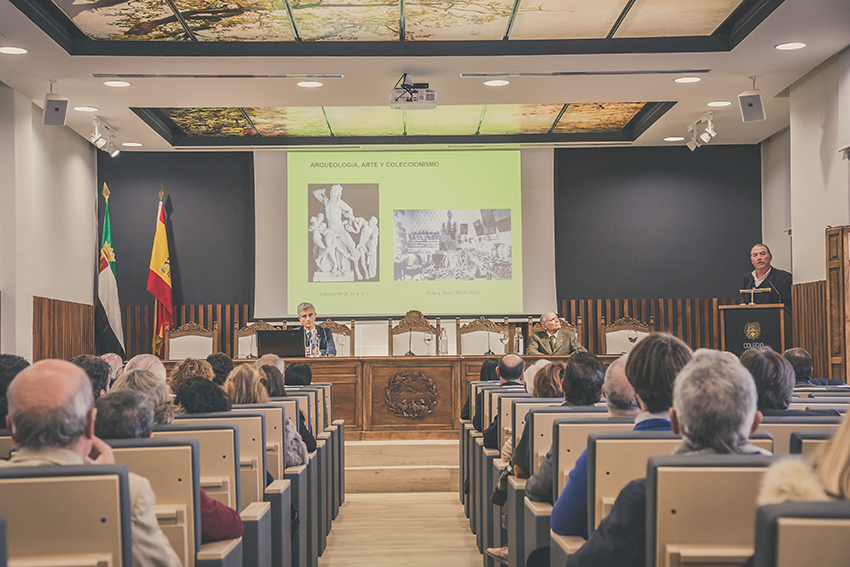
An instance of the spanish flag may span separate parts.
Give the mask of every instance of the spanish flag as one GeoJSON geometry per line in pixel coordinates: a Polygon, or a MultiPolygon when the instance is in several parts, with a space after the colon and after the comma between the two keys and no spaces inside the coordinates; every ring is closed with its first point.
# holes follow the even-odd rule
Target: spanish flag
{"type": "Polygon", "coordinates": [[[169,254],[167,240],[164,209],[162,199],[161,191],[158,212],[156,229],[147,284],[147,290],[154,295],[156,301],[153,331],[153,354],[162,357],[164,344],[164,325],[173,323],[172,295],[172,289],[169,254]]]}

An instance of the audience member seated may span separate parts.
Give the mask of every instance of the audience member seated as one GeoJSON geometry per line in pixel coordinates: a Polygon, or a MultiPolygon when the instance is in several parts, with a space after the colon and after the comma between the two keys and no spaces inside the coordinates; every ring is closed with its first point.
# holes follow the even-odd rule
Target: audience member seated
{"type": "Polygon", "coordinates": [[[102,354],[100,358],[106,362],[110,366],[109,382],[110,388],[111,388],[116,379],[123,373],[124,367],[124,363],[122,357],[115,353],[108,353],[102,354]]]}
{"type": "MultiPolygon", "coordinates": [[[[577,353],[571,357],[562,374],[565,400],[565,405],[591,406],[601,399],[605,373],[605,367],[597,357],[588,353],[577,353]]],[[[558,451],[553,439],[552,445],[540,465],[529,478],[526,484],[526,496],[531,500],[553,504],[554,499],[553,488],[554,462],[554,454],[558,451]]],[[[544,371],[537,374],[539,378],[551,374],[550,370],[556,370],[564,363],[554,363],[544,371]]]]}
{"type": "MultiPolygon", "coordinates": [[[[700,350],[676,377],[670,418],[673,432],[682,436],[682,443],[674,450],[674,454],[767,454],[767,452],[750,444],[748,438],[757,429],[762,417],[757,408],[757,394],[755,385],[748,371],[734,358],[723,352],[700,350]]],[[[610,513],[583,546],[567,560],[567,567],[592,566],[644,567],[646,563],[646,478],[632,481],[621,491],[610,513]]],[[[627,375],[637,348],[650,338],[640,342],[631,353],[627,367],[627,375]]]]}
{"type": "MultiPolygon", "coordinates": [[[[270,398],[287,397],[288,395],[286,391],[283,378],[278,368],[272,365],[263,365],[261,369],[265,375],[265,377],[262,382],[266,389],[270,398]]],[[[299,412],[298,428],[298,432],[307,448],[308,453],[316,450],[317,446],[315,438],[309,430],[306,422],[306,418],[303,411],[299,412]]]]}
{"type": "Polygon", "coordinates": [[[19,372],[29,366],[29,362],[22,357],[10,354],[0,354],[0,420],[0,424],[5,423],[5,417],[8,413],[7,408],[6,392],[11,382],[19,372]]]}
{"type": "MultiPolygon", "coordinates": [[[[91,383],[83,370],[71,363],[58,360],[43,360],[20,372],[10,385],[8,391],[9,412],[6,423],[18,448],[8,461],[0,461],[0,466],[74,465],[85,464],[113,464],[114,460],[111,448],[94,434],[96,415],[91,383]]],[[[147,479],[131,473],[129,479],[131,514],[132,553],[134,566],[181,567],[181,562],[159,527],[152,508],[155,496],[147,479]]]]}
{"type": "Polygon", "coordinates": [[[165,383],[167,380],[167,375],[165,367],[161,361],[156,355],[150,354],[141,354],[134,357],[128,361],[124,368],[124,373],[138,369],[151,371],[161,380],[165,383]]]}
{"type": "Polygon", "coordinates": [[[838,411],[833,409],[825,410],[794,410],[788,409],[792,397],[795,380],[795,373],[791,363],[784,357],[769,347],[763,347],[755,349],[748,349],[740,357],[741,364],[749,370],[755,381],[758,394],[758,409],[766,416],[774,416],[841,415],[838,411]]]}
{"type": "MultiPolygon", "coordinates": [[[[627,356],[624,367],[620,363],[608,372],[614,376],[625,370],[625,377],[633,389],[640,411],[636,417],[634,430],[653,431],[669,431],[671,427],[669,419],[669,410],[673,403],[673,385],[677,374],[692,359],[693,353],[685,343],[669,334],[652,334],[636,344],[631,353],[627,356]]],[[[550,519],[551,528],[556,534],[588,537],[587,452],[586,448],[577,460],[560,495],[554,505],[550,519]]],[[[612,376],[611,383],[617,383],[617,379],[612,376]]]]}
{"type": "Polygon", "coordinates": [[[284,375],[286,369],[284,361],[278,356],[274,354],[266,354],[262,356],[256,361],[258,366],[268,365],[272,365],[278,368],[282,375],[284,375]]]}
{"type": "MultiPolygon", "coordinates": [[[[498,359],[494,358],[489,358],[482,363],[479,378],[480,381],[495,381],[499,379],[496,370],[498,363],[498,359]]],[[[471,400],[469,394],[461,411],[461,419],[466,420],[470,420],[471,406],[471,400]]]]}
{"type": "Polygon", "coordinates": [[[175,393],[174,403],[177,404],[177,411],[189,414],[224,412],[231,410],[231,404],[222,387],[202,377],[198,376],[189,378],[183,381],[175,393]]]}
{"type": "Polygon", "coordinates": [[[205,359],[186,358],[177,363],[172,369],[169,375],[168,382],[173,393],[179,386],[181,382],[193,376],[199,376],[211,381],[215,378],[212,367],[205,359]]]}
{"type": "MultiPolygon", "coordinates": [[[[499,377],[499,386],[502,387],[523,385],[522,378],[522,373],[525,365],[524,361],[519,355],[513,354],[507,354],[502,356],[497,365],[496,372],[499,377]]],[[[485,448],[492,449],[499,449],[498,444],[499,434],[498,430],[497,419],[493,419],[491,423],[483,430],[483,443],[485,448]]],[[[473,418],[473,425],[478,424],[476,428],[481,431],[483,414],[484,400],[484,391],[479,391],[476,396],[475,405],[475,415],[473,418]]]]}
{"type": "Polygon", "coordinates": [[[783,357],[790,362],[794,370],[795,376],[795,387],[818,386],[847,385],[842,381],[828,378],[812,379],[811,374],[813,370],[813,363],[812,358],[808,352],[802,348],[797,347],[785,350],[783,357]]]}
{"type": "MultiPolygon", "coordinates": [[[[578,352],[571,356],[562,374],[562,385],[565,402],[561,406],[591,406],[600,401],[605,370],[604,366],[596,356],[586,352],[578,352]]],[[[531,467],[531,457],[530,428],[526,427],[519,441],[516,445],[511,461],[515,475],[520,478],[527,478],[531,467]]],[[[526,494],[528,494],[528,484],[526,484],[526,494]]]]}
{"type": "MultiPolygon", "coordinates": [[[[225,383],[224,390],[226,395],[232,404],[252,404],[267,403],[269,399],[267,392],[261,381],[264,375],[261,369],[252,364],[242,364],[233,370],[225,383]]],[[[294,466],[306,464],[308,459],[307,448],[296,428],[288,417],[285,421],[285,436],[286,442],[285,453],[287,466],[294,466]]]]}
{"type": "Polygon", "coordinates": [[[602,389],[602,394],[605,399],[609,415],[613,417],[625,417],[636,418],[641,412],[635,390],[627,378],[625,370],[628,355],[624,355],[610,363],[606,371],[604,383],[602,389]]]}
{"type": "MultiPolygon", "coordinates": [[[[102,439],[138,439],[151,437],[154,424],[154,413],[149,398],[140,392],[129,390],[122,390],[109,393],[96,401],[97,417],[95,424],[95,434],[102,439]]],[[[243,530],[242,522],[238,513],[227,506],[208,497],[202,488],[200,490],[201,530],[203,543],[242,537],[243,530]]]]}
{"type": "Polygon", "coordinates": [[[139,392],[147,396],[153,408],[154,414],[154,424],[159,425],[172,423],[174,419],[175,407],[168,390],[168,386],[151,371],[137,369],[122,374],[110,391],[118,391],[131,390],[139,392]]]}
{"type": "MultiPolygon", "coordinates": [[[[285,385],[300,386],[310,385],[312,382],[312,372],[308,364],[301,362],[293,362],[283,371],[285,385]]],[[[262,362],[263,365],[268,363],[262,362]]],[[[281,369],[279,365],[277,369],[281,369]]]]}
{"type": "Polygon", "coordinates": [[[99,357],[92,355],[81,355],[71,359],[70,362],[78,366],[84,370],[92,383],[94,397],[96,399],[109,391],[110,381],[110,368],[108,363],[99,357]]]}
{"type": "Polygon", "coordinates": [[[213,369],[214,376],[213,381],[220,386],[222,387],[227,377],[234,367],[232,359],[224,353],[219,352],[208,355],[206,359],[213,369]]]}

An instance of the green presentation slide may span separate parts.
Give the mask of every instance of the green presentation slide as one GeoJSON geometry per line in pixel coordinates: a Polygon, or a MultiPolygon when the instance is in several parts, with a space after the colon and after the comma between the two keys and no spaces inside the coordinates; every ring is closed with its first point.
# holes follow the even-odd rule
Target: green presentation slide
{"type": "Polygon", "coordinates": [[[287,154],[288,256],[288,312],[295,313],[298,302],[313,302],[320,314],[345,315],[377,315],[400,314],[412,309],[435,314],[481,315],[522,312],[522,276],[520,152],[516,150],[483,151],[297,152],[287,154]]]}

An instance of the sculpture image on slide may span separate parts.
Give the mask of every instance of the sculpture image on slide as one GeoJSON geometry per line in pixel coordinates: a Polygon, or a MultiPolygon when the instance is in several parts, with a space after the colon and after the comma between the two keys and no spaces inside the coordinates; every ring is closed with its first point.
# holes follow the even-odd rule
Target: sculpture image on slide
{"type": "Polygon", "coordinates": [[[455,281],[490,280],[512,280],[511,209],[430,209],[426,210],[395,210],[393,219],[394,229],[394,281],[430,280],[455,281]]]}
{"type": "MultiPolygon", "coordinates": [[[[310,275],[310,282],[335,282],[378,281],[378,256],[379,230],[377,216],[371,215],[368,222],[364,216],[356,216],[354,207],[342,199],[344,188],[339,184],[333,184],[329,190],[325,187],[311,189],[312,196],[324,207],[324,212],[320,212],[310,217],[308,230],[312,233],[312,257],[315,268],[310,275]],[[358,235],[357,243],[352,235],[358,235]]],[[[365,196],[367,201],[375,201],[373,206],[364,207],[377,213],[377,186],[374,185],[374,197],[370,187],[363,191],[371,194],[365,196]]]]}

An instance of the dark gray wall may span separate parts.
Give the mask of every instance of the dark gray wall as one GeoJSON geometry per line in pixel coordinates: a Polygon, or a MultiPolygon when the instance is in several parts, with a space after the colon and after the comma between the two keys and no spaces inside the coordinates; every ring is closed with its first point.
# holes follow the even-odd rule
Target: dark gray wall
{"type": "Polygon", "coordinates": [[[761,181],[759,145],[749,146],[706,146],[691,152],[686,147],[561,149],[555,152],[555,234],[557,294],[559,299],[707,298],[734,297],[745,274],[750,271],[749,248],[761,238],[761,181]]]}
{"type": "MultiPolygon", "coordinates": [[[[152,295],[145,290],[155,229],[159,187],[163,185],[172,273],[174,304],[212,304],[253,303],[255,258],[253,157],[251,152],[143,153],[123,153],[114,159],[98,151],[98,193],[105,181],[110,188],[110,212],[117,263],[119,294],[122,306],[153,304],[152,295]]],[[[103,229],[103,198],[99,197],[99,235],[103,229]]]]}

